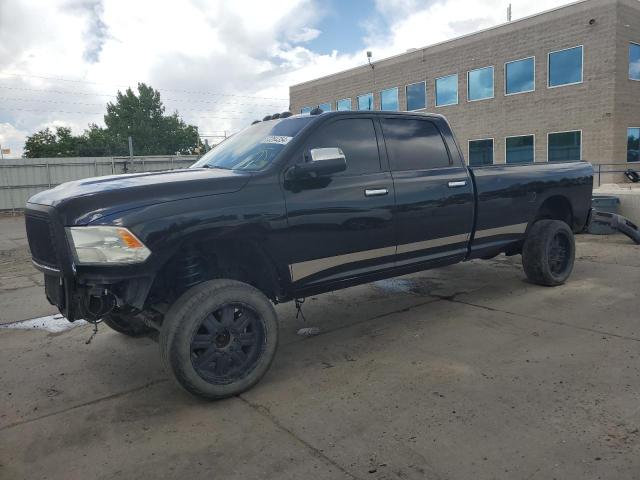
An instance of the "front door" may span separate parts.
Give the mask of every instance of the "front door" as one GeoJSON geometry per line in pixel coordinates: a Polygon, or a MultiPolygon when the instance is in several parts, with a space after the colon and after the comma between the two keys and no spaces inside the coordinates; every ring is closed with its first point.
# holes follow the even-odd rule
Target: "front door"
{"type": "Polygon", "coordinates": [[[300,158],[301,163],[308,157],[310,149],[338,147],[342,150],[346,158],[347,168],[343,172],[306,180],[285,181],[284,185],[288,222],[287,248],[294,292],[340,281],[356,275],[363,275],[385,267],[392,267],[395,253],[395,234],[393,218],[394,198],[392,177],[386,165],[382,164],[378,146],[379,131],[376,127],[372,118],[359,116],[354,118],[342,117],[329,120],[312,133],[300,158]]]}
{"type": "Polygon", "coordinates": [[[436,122],[426,118],[388,117],[383,119],[382,126],[388,156],[393,175],[396,198],[395,217],[398,241],[396,263],[398,267],[414,264],[438,262],[450,263],[462,260],[466,255],[469,237],[473,223],[474,198],[471,180],[466,168],[461,164],[454,164],[452,158],[460,158],[450,154],[436,122]]]}

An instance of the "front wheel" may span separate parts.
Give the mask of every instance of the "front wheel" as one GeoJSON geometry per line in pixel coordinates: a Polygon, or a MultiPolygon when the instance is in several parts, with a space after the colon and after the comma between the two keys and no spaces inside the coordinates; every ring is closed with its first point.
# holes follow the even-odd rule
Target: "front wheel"
{"type": "Polygon", "coordinates": [[[257,289],[247,284],[231,280],[213,280],[198,285],[185,292],[168,311],[163,323],[159,342],[164,365],[184,389],[195,395],[210,399],[217,399],[239,394],[256,384],[267,371],[274,357],[278,341],[278,327],[276,313],[269,299],[257,289]]]}
{"type": "Polygon", "coordinates": [[[525,273],[530,281],[537,284],[547,286],[556,286],[564,283],[572,272],[575,256],[575,241],[573,233],[566,223],[556,220],[539,220],[531,226],[524,243],[522,253],[522,261],[525,273]]]}

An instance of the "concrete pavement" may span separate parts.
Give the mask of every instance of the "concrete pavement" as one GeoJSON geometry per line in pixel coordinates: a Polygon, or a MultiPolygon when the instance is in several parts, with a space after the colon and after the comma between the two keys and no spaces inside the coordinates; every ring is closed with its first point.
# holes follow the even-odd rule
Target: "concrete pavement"
{"type": "MultiPolygon", "coordinates": [[[[301,338],[294,333],[302,326],[291,304],[277,306],[283,339],[270,372],[255,388],[236,398],[211,403],[195,399],[176,387],[160,367],[157,345],[149,339],[129,339],[103,327],[90,345],[84,344],[92,329],[86,325],[61,333],[0,329],[0,479],[162,478],[498,479],[634,479],[640,471],[640,249],[624,237],[580,236],[575,271],[568,285],[552,289],[527,284],[517,257],[473,262],[353,288],[309,299],[304,305],[308,325],[322,328],[321,336],[301,338]]],[[[19,320],[39,311],[35,299],[12,319],[19,320]]],[[[34,285],[0,293],[18,297],[34,285]]]]}

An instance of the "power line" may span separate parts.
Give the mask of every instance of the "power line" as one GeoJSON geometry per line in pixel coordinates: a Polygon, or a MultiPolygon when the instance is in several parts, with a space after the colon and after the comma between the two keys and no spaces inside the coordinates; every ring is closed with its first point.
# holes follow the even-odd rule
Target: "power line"
{"type": "MultiPolygon", "coordinates": [[[[52,110],[33,109],[15,108],[3,108],[3,110],[17,111],[21,111],[37,113],[59,113],[68,114],[91,115],[104,115],[106,112],[82,112],[74,111],[52,110]]],[[[238,120],[244,120],[250,118],[254,118],[256,115],[251,115],[240,117],[234,117],[212,116],[200,116],[196,116],[201,119],[215,119],[238,120]]]]}
{"type": "MultiPolygon", "coordinates": [[[[34,78],[65,82],[80,83],[89,84],[114,86],[124,88],[130,88],[130,85],[123,85],[95,82],[93,82],[84,80],[70,79],[63,78],[29,74],[19,74],[2,72],[0,75],[4,75],[22,78],[34,78]]],[[[175,89],[155,88],[155,90],[162,91],[170,91],[191,94],[219,96],[238,97],[243,98],[266,99],[288,101],[288,99],[280,97],[275,97],[253,96],[233,94],[224,93],[209,91],[195,91],[175,89]]]]}
{"type": "MultiPolygon", "coordinates": [[[[95,93],[91,93],[43,89],[39,89],[20,87],[13,87],[0,85],[0,89],[48,93],[79,96],[98,96],[110,98],[117,98],[117,95],[95,93]]],[[[214,104],[212,105],[223,103],[233,105],[243,105],[266,106],[281,106],[281,104],[269,103],[256,104],[255,102],[231,102],[223,100],[212,101],[202,100],[185,99],[163,98],[162,102],[191,103],[197,103],[214,104]]]]}
{"type": "MultiPolygon", "coordinates": [[[[26,102],[50,103],[75,105],[92,106],[104,106],[104,104],[98,103],[75,102],[71,101],[63,100],[37,99],[16,98],[6,97],[0,97],[0,100],[9,101],[26,102]]],[[[270,108],[269,110],[264,109],[262,110],[226,110],[216,111],[216,113],[248,113],[267,114],[272,113],[270,108]]],[[[211,110],[205,110],[183,109],[181,107],[180,112],[199,112],[204,113],[211,112],[211,110]]]]}

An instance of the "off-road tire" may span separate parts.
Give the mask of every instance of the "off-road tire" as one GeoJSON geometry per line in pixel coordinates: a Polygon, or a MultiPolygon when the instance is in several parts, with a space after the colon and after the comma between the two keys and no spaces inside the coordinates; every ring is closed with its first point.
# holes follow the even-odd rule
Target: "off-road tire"
{"type": "Polygon", "coordinates": [[[240,394],[255,385],[264,375],[270,366],[276,352],[278,341],[278,328],[277,315],[271,302],[262,292],[248,284],[233,280],[220,279],[208,281],[193,287],[187,291],[171,306],[164,319],[159,338],[159,345],[164,366],[182,388],[195,395],[208,399],[219,399],[240,394]],[[243,306],[251,310],[259,320],[259,327],[264,338],[259,342],[259,348],[256,352],[255,364],[245,372],[239,373],[240,377],[228,383],[214,383],[204,378],[194,365],[192,343],[203,327],[206,318],[230,304],[243,306]]]}
{"type": "Polygon", "coordinates": [[[563,284],[571,274],[575,259],[575,240],[573,232],[567,224],[558,220],[545,220],[538,220],[530,227],[523,245],[522,256],[522,263],[527,278],[534,283],[545,286],[555,286],[563,284]]]}
{"type": "Polygon", "coordinates": [[[113,330],[124,335],[132,337],[139,337],[151,335],[156,331],[154,329],[144,324],[145,323],[134,315],[125,315],[112,312],[104,317],[103,317],[102,322],[113,330]]]}

